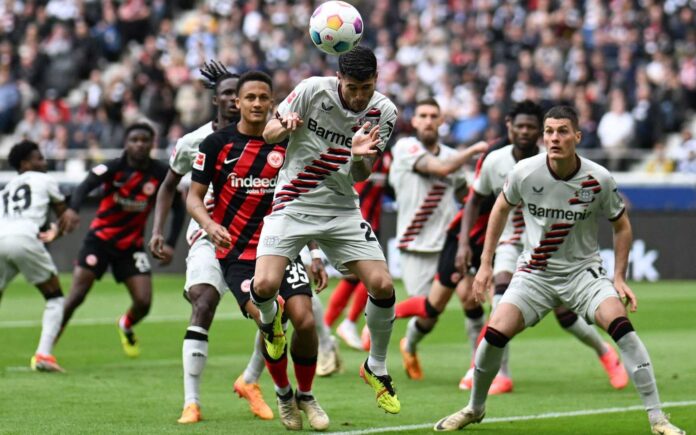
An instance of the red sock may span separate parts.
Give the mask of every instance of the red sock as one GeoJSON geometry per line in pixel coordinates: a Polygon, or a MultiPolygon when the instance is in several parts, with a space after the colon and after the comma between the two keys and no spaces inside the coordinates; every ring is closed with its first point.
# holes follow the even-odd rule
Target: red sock
{"type": "Polygon", "coordinates": [[[122,329],[126,331],[130,330],[135,323],[135,322],[132,315],[130,310],[125,313],[127,314],[122,315],[119,321],[119,325],[122,329]]]}
{"type": "Polygon", "coordinates": [[[298,391],[307,393],[311,392],[316,370],[317,361],[317,357],[315,356],[311,358],[301,357],[293,354],[292,357],[297,385],[298,391]]]}
{"type": "Polygon", "coordinates": [[[427,318],[428,316],[426,309],[426,300],[427,300],[425,296],[415,296],[408,299],[402,302],[397,304],[395,308],[395,312],[396,318],[403,318],[415,316],[427,318]]]}
{"type": "Polygon", "coordinates": [[[354,290],[353,293],[353,300],[348,316],[349,320],[355,323],[360,315],[363,313],[368,299],[368,291],[365,285],[361,281],[354,290]]]}
{"type": "Polygon", "coordinates": [[[344,279],[342,279],[332,293],[324,316],[324,321],[329,327],[333,325],[336,320],[345,308],[352,293],[358,283],[344,279]]]}
{"type": "Polygon", "coordinates": [[[283,353],[282,357],[278,360],[274,361],[269,361],[269,359],[265,357],[265,363],[268,370],[272,378],[275,385],[280,388],[284,388],[289,385],[289,381],[287,373],[287,366],[288,362],[287,357],[287,353],[283,353]]]}

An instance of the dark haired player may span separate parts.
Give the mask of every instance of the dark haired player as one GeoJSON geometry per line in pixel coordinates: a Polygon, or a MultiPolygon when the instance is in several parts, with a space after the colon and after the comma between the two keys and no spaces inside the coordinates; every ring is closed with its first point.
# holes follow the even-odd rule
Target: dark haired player
{"type": "MultiPolygon", "coordinates": [[[[477,269],[480,264],[480,248],[473,254],[468,234],[472,231],[483,204],[492,204],[503,188],[505,176],[510,172],[517,162],[537,154],[538,150],[537,144],[542,132],[543,113],[542,108],[528,99],[515,105],[507,117],[509,138],[512,144],[490,152],[478,169],[472,191],[464,213],[457,260],[463,265],[465,270],[472,266],[477,269]]],[[[517,267],[517,260],[523,249],[525,238],[525,227],[521,205],[510,215],[495,252],[493,275],[494,287],[493,310],[505,292],[517,267]]],[[[595,351],[614,388],[621,389],[627,385],[628,377],[615,350],[603,340],[594,328],[567,308],[561,306],[553,309],[560,326],[595,351]]],[[[509,350],[507,347],[501,363],[501,372],[494,378],[489,394],[512,392],[513,384],[508,366],[509,350]]],[[[462,380],[460,387],[470,390],[473,373],[473,367],[462,380]]]]}
{"type": "Polygon", "coordinates": [[[18,173],[0,192],[0,297],[13,278],[20,272],[24,275],[28,282],[36,286],[46,300],[42,322],[42,329],[37,349],[30,363],[32,370],[51,372],[63,372],[52,353],[55,339],[59,332],[63,314],[64,299],[54,263],[44,244],[49,242],[59,235],[54,228],[47,227],[50,209],[60,217],[66,208],[65,199],[59,190],[58,183],[46,174],[46,162],[36,143],[29,141],[23,141],[12,146],[8,158],[9,163],[18,173]]]}
{"type": "Polygon", "coordinates": [[[271,215],[265,218],[259,245],[255,276],[251,292],[252,298],[259,308],[267,353],[276,358],[282,354],[286,340],[278,320],[283,312],[276,300],[285,269],[309,240],[316,240],[338,270],[351,272],[368,287],[370,295],[366,310],[366,319],[372,341],[369,357],[361,367],[361,375],[375,391],[378,406],[391,413],[399,413],[400,405],[386,366],[387,349],[393,326],[395,298],[394,289],[382,249],[369,224],[362,217],[353,183],[369,178],[376,155],[383,151],[393,131],[397,115],[396,107],[387,97],[375,91],[377,76],[377,63],[374,53],[368,48],[359,46],[339,57],[339,70],[336,77],[312,77],[301,82],[279,106],[275,119],[269,122],[262,134],[268,143],[277,144],[288,140],[287,160],[280,173],[271,215]]]}
{"type": "MultiPolygon", "coordinates": [[[[237,299],[242,313],[259,322],[259,313],[249,296],[256,260],[256,253],[264,217],[270,212],[277,175],[284,162],[287,143],[267,144],[261,136],[273,103],[271,78],[266,73],[251,71],[241,76],[237,84],[237,104],[241,116],[239,122],[219,129],[200,144],[200,150],[193,164],[192,184],[187,199],[188,211],[208,235],[216,247],[216,255],[228,286],[237,299]],[[214,190],[214,208],[211,216],[205,207],[204,198],[211,182],[214,190]]],[[[275,384],[281,421],[286,428],[299,431],[302,427],[301,409],[306,412],[310,425],[316,430],[328,429],[329,419],[312,394],[312,386],[317,362],[317,339],[311,300],[312,295],[308,276],[301,262],[295,261],[288,265],[283,277],[281,293],[285,301],[285,311],[295,330],[290,350],[297,380],[297,393],[293,394],[287,374],[287,361],[286,348],[277,356],[265,354],[266,364],[275,384]]],[[[314,276],[322,290],[326,285],[327,275],[320,266],[321,259],[312,262],[314,276]]],[[[279,317],[278,328],[283,331],[279,317]]]]}
{"type": "Polygon", "coordinates": [[[507,176],[503,188],[491,212],[479,270],[475,277],[474,290],[478,300],[483,300],[492,282],[494,253],[510,212],[521,202],[528,241],[509,286],[492,315],[484,337],[477,349],[473,385],[469,403],[465,408],[438,421],[434,427],[434,431],[453,431],[483,420],[489,387],[499,369],[504,350],[511,338],[538,322],[555,307],[562,304],[607,331],[619,347],[623,361],[645,407],[653,434],[684,435],[684,431],[671,424],[662,410],[650,357],[628,318],[624,301],[635,312],[638,301],[624,280],[632,237],[631,225],[615,181],[606,169],[576,154],[576,145],[582,140],[576,111],[569,106],[555,106],[546,113],[543,124],[543,137],[547,152],[520,161],[507,176]],[[599,253],[597,238],[598,220],[603,217],[611,222],[614,234],[615,274],[613,282],[606,276],[599,253]]]}
{"type": "MultiPolygon", "coordinates": [[[[75,190],[68,208],[59,219],[59,226],[63,232],[74,228],[79,224],[79,210],[88,194],[101,185],[103,190],[99,207],[78,255],[69,296],[66,300],[62,325],[63,330],[76,309],[81,305],[95,280],[100,280],[109,265],[116,281],[125,284],[131,296],[132,306],[118,319],[118,330],[124,351],[128,357],[137,357],[140,352],[137,340],[132,328],[146,316],[150,310],[152,290],[149,259],[143,247],[144,231],[148,216],[155,202],[157,191],[166,174],[167,166],[151,158],[150,153],[154,145],[155,131],[148,123],[134,123],[126,128],[124,152],[121,157],[93,167],[85,179],[75,190]]],[[[183,207],[174,207],[175,215],[167,244],[169,261],[177,237],[183,223],[183,207]]]]}
{"type": "MultiPolygon", "coordinates": [[[[186,262],[186,281],[184,285],[184,295],[191,305],[192,312],[190,321],[184,336],[182,350],[184,390],[184,406],[178,422],[182,424],[195,423],[201,421],[200,398],[200,386],[208,355],[208,335],[218,304],[228,288],[215,255],[215,247],[195,220],[191,219],[186,234],[186,239],[190,247],[186,262]]],[[[239,121],[239,112],[236,105],[238,75],[230,73],[223,65],[215,60],[202,66],[201,72],[207,79],[204,85],[215,92],[211,102],[217,109],[216,118],[178,140],[169,162],[169,170],[158,193],[154,214],[153,232],[149,245],[150,250],[155,258],[166,258],[166,245],[164,237],[164,224],[177,192],[177,187],[183,176],[191,172],[199,150],[199,144],[208,136],[218,129],[239,121]]],[[[256,343],[248,365],[234,383],[234,391],[248,401],[251,412],[263,420],[273,419],[273,412],[264,400],[258,381],[265,365],[260,344],[256,343]]],[[[213,195],[211,186],[204,201],[212,211],[213,195]]]]}

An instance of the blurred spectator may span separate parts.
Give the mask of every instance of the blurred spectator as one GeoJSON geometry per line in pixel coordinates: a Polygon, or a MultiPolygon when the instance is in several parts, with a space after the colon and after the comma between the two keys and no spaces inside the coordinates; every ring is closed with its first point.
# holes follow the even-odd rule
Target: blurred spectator
{"type": "Polygon", "coordinates": [[[39,117],[37,111],[34,107],[28,107],[24,112],[24,114],[21,120],[18,124],[15,130],[15,134],[17,137],[16,141],[25,140],[29,140],[37,143],[40,141],[41,133],[44,127],[44,123],[39,117]]]}
{"type": "Polygon", "coordinates": [[[15,125],[15,115],[20,103],[20,94],[17,85],[12,79],[8,68],[2,67],[0,70],[0,134],[10,133],[15,125]]]}
{"type": "Polygon", "coordinates": [[[59,98],[58,93],[55,89],[48,89],[46,92],[46,98],[40,102],[38,112],[40,119],[44,122],[49,124],[66,123],[70,121],[70,110],[68,106],[62,98],[59,98]]]}
{"type": "Polygon", "coordinates": [[[696,174],[696,141],[690,131],[684,130],[682,133],[682,137],[683,141],[679,151],[680,157],[678,163],[678,171],[682,173],[689,173],[696,174]]]}
{"type": "Polygon", "coordinates": [[[657,142],[655,145],[652,153],[645,165],[645,172],[650,173],[648,174],[663,175],[668,174],[673,172],[675,167],[674,161],[667,156],[666,148],[663,142],[657,142]]]}
{"type": "Polygon", "coordinates": [[[613,171],[623,169],[620,159],[625,155],[634,136],[634,121],[632,115],[626,111],[626,106],[625,99],[621,91],[616,89],[611,92],[609,111],[604,114],[599,123],[597,131],[602,147],[606,152],[609,160],[608,167],[613,171]]]}

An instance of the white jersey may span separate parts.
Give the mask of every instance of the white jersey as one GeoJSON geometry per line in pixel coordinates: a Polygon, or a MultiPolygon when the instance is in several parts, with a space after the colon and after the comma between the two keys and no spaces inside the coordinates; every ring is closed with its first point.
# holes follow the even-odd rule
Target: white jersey
{"type": "Polygon", "coordinates": [[[61,193],[57,181],[52,178],[45,173],[32,171],[26,171],[11,180],[0,192],[0,236],[14,234],[26,234],[33,237],[37,236],[39,229],[47,223],[51,203],[64,202],[65,198],[61,193]]]}
{"type": "Polygon", "coordinates": [[[458,209],[454,193],[456,189],[466,182],[465,171],[461,169],[443,178],[437,176],[419,173],[415,169],[416,162],[426,154],[443,161],[450,160],[458,151],[439,143],[439,151],[437,155],[430,153],[416,137],[402,138],[392,148],[393,159],[389,174],[389,182],[396,194],[397,214],[397,247],[402,250],[413,252],[438,252],[442,250],[445,240],[444,234],[448,225],[456,214],[458,209]]]}
{"type": "MultiPolygon", "coordinates": [[[[171,170],[182,177],[188,175],[192,170],[197,158],[200,143],[208,136],[214,132],[213,127],[213,123],[209,122],[195,130],[185,135],[178,140],[168,162],[171,170]]],[[[191,219],[186,232],[186,239],[190,246],[199,238],[205,235],[199,224],[193,219],[191,219]]],[[[206,194],[204,201],[207,207],[213,200],[213,187],[211,183],[206,194]]]]}
{"type": "Polygon", "coordinates": [[[303,125],[290,134],[285,163],[280,172],[275,193],[273,212],[283,210],[312,215],[329,216],[352,215],[359,206],[358,195],[353,187],[354,181],[350,173],[350,148],[354,132],[367,121],[378,125],[381,142],[379,147],[382,152],[393,131],[397,115],[397,111],[393,103],[379,92],[375,92],[365,110],[356,113],[346,108],[340,95],[337,77],[312,77],[301,82],[277,108],[280,116],[293,112],[297,112],[303,121],[303,125]]]}
{"type": "Polygon", "coordinates": [[[584,268],[601,260],[597,238],[598,222],[600,215],[614,221],[623,214],[625,207],[614,180],[607,169],[591,161],[578,156],[578,170],[565,179],[558,178],[551,170],[547,162],[547,154],[543,153],[519,162],[507,177],[503,191],[506,200],[513,206],[522,203],[528,243],[518,262],[518,271],[528,272],[545,271],[567,274],[584,268]]]}
{"type": "MultiPolygon", "coordinates": [[[[493,196],[497,197],[503,189],[504,182],[507,175],[513,168],[517,162],[513,154],[514,145],[508,145],[491,152],[485,157],[473,183],[473,188],[476,193],[483,196],[493,196]]],[[[499,244],[511,244],[521,249],[524,242],[523,238],[525,226],[522,211],[522,205],[520,204],[511,212],[500,239],[499,244]]]]}

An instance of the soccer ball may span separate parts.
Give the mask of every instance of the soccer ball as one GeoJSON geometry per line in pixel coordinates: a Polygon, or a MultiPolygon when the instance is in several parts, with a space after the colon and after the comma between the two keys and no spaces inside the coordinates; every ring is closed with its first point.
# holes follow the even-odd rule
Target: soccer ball
{"type": "Polygon", "coordinates": [[[348,3],[341,1],[327,1],[316,8],[310,19],[309,31],[312,41],[318,48],[326,53],[333,55],[339,55],[348,52],[358,44],[363,34],[363,21],[357,9],[348,3]]]}

